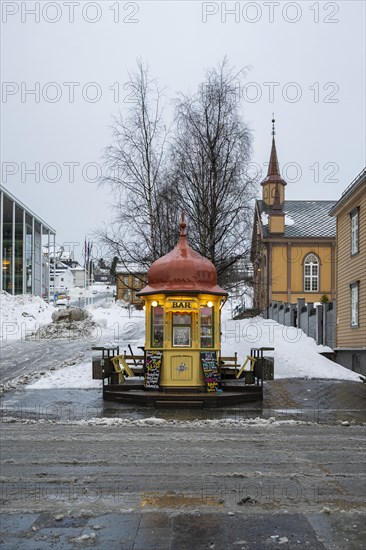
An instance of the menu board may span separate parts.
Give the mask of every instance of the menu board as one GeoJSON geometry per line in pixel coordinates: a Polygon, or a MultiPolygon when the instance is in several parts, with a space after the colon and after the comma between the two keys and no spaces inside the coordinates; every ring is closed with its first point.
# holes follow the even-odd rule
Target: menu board
{"type": "Polygon", "coordinates": [[[162,351],[156,351],[148,350],[146,353],[146,367],[145,372],[144,385],[145,389],[159,389],[159,383],[160,371],[162,359],[162,351]]]}
{"type": "Polygon", "coordinates": [[[213,350],[200,353],[205,382],[207,388],[207,392],[213,392],[221,388],[221,377],[218,366],[216,354],[213,350]]]}

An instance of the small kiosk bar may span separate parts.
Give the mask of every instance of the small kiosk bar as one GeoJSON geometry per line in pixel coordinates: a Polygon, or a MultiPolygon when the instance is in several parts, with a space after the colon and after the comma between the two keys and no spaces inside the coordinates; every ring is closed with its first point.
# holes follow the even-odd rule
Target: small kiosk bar
{"type": "MultiPolygon", "coordinates": [[[[190,247],[187,241],[184,215],[182,215],[179,241],[173,250],[153,263],[148,272],[148,284],[137,293],[144,301],[146,320],[146,333],[144,363],[144,382],[128,379],[124,380],[123,371],[124,357],[113,359],[114,363],[119,361],[120,378],[124,383],[105,385],[103,380],[103,399],[144,404],[182,406],[217,406],[229,403],[237,403],[262,396],[262,380],[248,388],[243,380],[221,382],[221,331],[220,327],[221,309],[229,294],[218,285],[216,268],[212,263],[190,247]]],[[[128,371],[127,363],[124,370],[128,371]]]]}
{"type": "Polygon", "coordinates": [[[149,356],[161,357],[159,387],[165,391],[183,389],[206,391],[207,387],[202,366],[202,358],[213,356],[218,357],[220,350],[220,310],[227,296],[227,292],[218,286],[216,269],[213,264],[190,247],[186,237],[186,225],[182,215],[180,238],[176,246],[171,252],[154,262],[148,272],[148,284],[137,294],[145,300],[146,320],[146,340],[147,370],[149,366],[149,356]]]}

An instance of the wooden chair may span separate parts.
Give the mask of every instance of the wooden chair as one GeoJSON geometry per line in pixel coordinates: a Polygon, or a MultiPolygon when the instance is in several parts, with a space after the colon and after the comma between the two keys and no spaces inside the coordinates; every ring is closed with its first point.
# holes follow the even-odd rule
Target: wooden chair
{"type": "Polygon", "coordinates": [[[245,373],[251,373],[254,371],[254,367],[257,360],[255,357],[248,355],[245,361],[236,374],[236,378],[238,379],[245,373]]]}
{"type": "Polygon", "coordinates": [[[122,355],[117,355],[119,356],[112,357],[111,360],[113,363],[115,371],[116,372],[118,373],[118,383],[121,384],[125,382],[125,374],[129,377],[133,377],[134,375],[133,371],[131,369],[122,355]]]}

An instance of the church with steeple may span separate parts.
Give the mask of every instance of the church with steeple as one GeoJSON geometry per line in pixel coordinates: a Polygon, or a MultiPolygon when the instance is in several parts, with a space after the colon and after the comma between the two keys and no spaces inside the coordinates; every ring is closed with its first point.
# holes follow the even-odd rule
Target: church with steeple
{"type": "Polygon", "coordinates": [[[275,137],[274,118],[272,124],[272,143],[267,177],[261,182],[262,198],[256,201],[251,250],[251,260],[253,264],[253,277],[254,293],[253,308],[263,309],[275,301],[296,303],[297,298],[305,298],[305,302],[319,302],[325,294],[329,300],[335,299],[335,259],[336,227],[335,222],[328,213],[336,201],[287,200],[286,195],[289,187],[281,175],[277,154],[275,137]]]}

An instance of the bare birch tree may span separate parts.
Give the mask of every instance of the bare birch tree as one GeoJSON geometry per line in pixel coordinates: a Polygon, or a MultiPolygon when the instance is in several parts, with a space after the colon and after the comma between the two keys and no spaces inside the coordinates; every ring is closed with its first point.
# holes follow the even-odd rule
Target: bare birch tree
{"type": "Polygon", "coordinates": [[[99,231],[99,238],[111,255],[116,256],[127,266],[136,263],[146,267],[166,251],[162,237],[165,231],[162,213],[161,197],[166,193],[163,182],[165,151],[167,132],[163,117],[162,93],[156,81],[150,77],[149,68],[138,59],[136,72],[130,75],[128,86],[133,102],[132,106],[125,115],[121,115],[113,121],[113,144],[105,150],[105,162],[106,172],[101,183],[112,186],[115,199],[115,208],[113,223],[99,231]]]}
{"type": "Polygon", "coordinates": [[[239,90],[245,75],[244,69],[236,73],[229,68],[225,59],[220,66],[208,70],[205,82],[200,85],[197,93],[193,95],[183,95],[176,101],[177,129],[172,152],[174,171],[172,179],[175,183],[179,203],[186,213],[188,218],[190,242],[203,255],[208,258],[216,265],[221,283],[235,277],[235,269],[239,262],[245,258],[249,248],[249,237],[252,219],[252,203],[255,191],[255,183],[246,174],[251,151],[251,136],[248,127],[241,118],[239,90]]]}
{"type": "Polygon", "coordinates": [[[162,95],[155,80],[150,77],[148,68],[139,61],[136,72],[130,76],[129,86],[135,101],[128,113],[114,121],[113,132],[114,143],[106,149],[105,156],[107,171],[102,183],[111,185],[116,199],[114,224],[104,229],[100,235],[103,244],[107,246],[111,256],[120,258],[125,267],[132,264],[148,267],[153,261],[173,248],[178,238],[180,213],[183,209],[187,215],[190,244],[215,264],[222,284],[241,280],[242,265],[248,251],[255,183],[246,175],[251,151],[251,134],[241,117],[240,86],[245,76],[244,68],[235,73],[224,60],[219,67],[209,69],[205,82],[200,85],[197,94],[180,96],[176,103],[175,132],[167,155],[167,134],[163,118],[162,95]]]}

